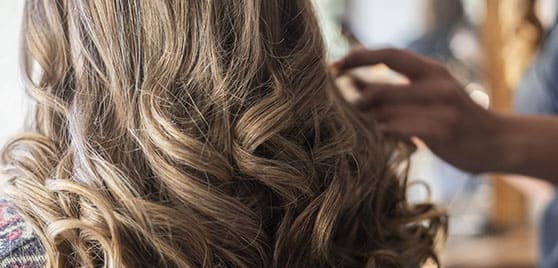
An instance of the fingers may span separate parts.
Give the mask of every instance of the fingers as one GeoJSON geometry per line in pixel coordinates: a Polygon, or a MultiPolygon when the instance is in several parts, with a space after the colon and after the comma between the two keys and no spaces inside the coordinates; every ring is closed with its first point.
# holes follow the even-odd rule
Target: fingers
{"type": "Polygon", "coordinates": [[[446,123],[445,115],[441,114],[437,114],[429,110],[425,110],[424,106],[410,105],[401,105],[403,106],[382,107],[374,110],[370,113],[378,122],[381,125],[380,130],[386,134],[403,139],[408,139],[412,137],[418,137],[426,141],[428,141],[441,138],[441,130],[446,123]]]}
{"type": "Polygon", "coordinates": [[[411,120],[401,120],[397,121],[393,121],[386,123],[380,123],[380,131],[384,134],[403,140],[408,140],[414,137],[418,137],[416,134],[417,130],[409,128],[409,125],[417,123],[411,120]]]}
{"type": "Polygon", "coordinates": [[[435,126],[431,127],[428,126],[428,121],[424,122],[411,118],[400,118],[399,120],[395,120],[382,123],[380,129],[383,133],[403,140],[407,140],[412,138],[417,137],[423,140],[430,140],[430,136],[434,135],[435,126]]]}
{"type": "Polygon", "coordinates": [[[335,63],[334,65],[340,72],[359,67],[375,65],[381,63],[385,64],[392,69],[408,77],[413,80],[419,78],[438,72],[441,67],[441,65],[432,60],[426,58],[404,50],[390,48],[388,49],[372,50],[360,49],[351,53],[343,59],[335,63]]]}
{"type": "Polygon", "coordinates": [[[438,101],[440,98],[436,91],[436,87],[425,84],[398,85],[392,84],[370,83],[365,85],[365,87],[360,89],[360,98],[355,103],[356,107],[362,110],[366,111],[379,106],[398,105],[404,103],[423,105],[438,101]]]}

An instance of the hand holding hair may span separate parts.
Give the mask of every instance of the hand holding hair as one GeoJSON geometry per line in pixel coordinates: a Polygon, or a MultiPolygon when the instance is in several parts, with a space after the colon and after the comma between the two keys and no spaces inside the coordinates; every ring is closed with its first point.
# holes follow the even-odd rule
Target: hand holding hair
{"type": "Polygon", "coordinates": [[[516,173],[550,179],[556,178],[557,168],[553,169],[547,166],[555,166],[558,161],[558,147],[554,141],[558,134],[558,118],[525,117],[500,114],[486,110],[476,104],[442,64],[407,51],[395,49],[384,49],[380,50],[357,50],[333,65],[341,73],[354,68],[382,63],[409,78],[410,84],[357,83],[362,97],[354,104],[360,109],[376,119],[385,133],[405,139],[417,137],[423,140],[435,154],[454,165],[470,172],[503,172],[516,173]]]}

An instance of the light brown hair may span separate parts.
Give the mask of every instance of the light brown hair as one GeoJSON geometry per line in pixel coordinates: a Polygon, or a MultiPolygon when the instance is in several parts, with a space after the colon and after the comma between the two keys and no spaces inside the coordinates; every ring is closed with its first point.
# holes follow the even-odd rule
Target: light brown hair
{"type": "Polygon", "coordinates": [[[406,200],[406,179],[399,165],[409,157],[405,147],[380,135],[374,123],[358,115],[339,97],[328,74],[323,43],[310,1],[304,0],[91,0],[27,0],[25,10],[23,53],[27,89],[36,102],[33,126],[6,146],[2,159],[7,180],[3,190],[35,230],[48,254],[48,267],[393,267],[417,265],[434,256],[435,239],[444,225],[444,215],[432,204],[409,204],[406,200]]]}

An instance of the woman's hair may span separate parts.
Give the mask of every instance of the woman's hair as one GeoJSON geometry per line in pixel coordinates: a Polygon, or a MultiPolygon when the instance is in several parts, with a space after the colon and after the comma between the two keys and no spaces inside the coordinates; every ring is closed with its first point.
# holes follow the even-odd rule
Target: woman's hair
{"type": "Polygon", "coordinates": [[[6,179],[3,191],[33,227],[47,253],[49,267],[395,267],[417,265],[435,257],[434,246],[446,220],[444,214],[431,204],[411,204],[407,202],[405,173],[400,164],[409,157],[405,147],[380,135],[373,122],[357,114],[340,97],[327,70],[322,38],[309,0],[149,0],[26,0],[23,44],[24,70],[28,91],[36,102],[32,128],[5,146],[2,157],[6,179]]]}

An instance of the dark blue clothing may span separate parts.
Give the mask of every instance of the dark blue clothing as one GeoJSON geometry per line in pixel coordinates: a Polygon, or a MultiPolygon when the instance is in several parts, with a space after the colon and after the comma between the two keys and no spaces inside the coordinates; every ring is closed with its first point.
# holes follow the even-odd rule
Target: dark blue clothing
{"type": "MultiPolygon", "coordinates": [[[[558,115],[558,28],[555,28],[548,37],[540,54],[533,65],[527,72],[521,84],[517,93],[515,107],[518,112],[526,114],[553,115],[558,115]]],[[[545,268],[558,268],[558,198],[555,198],[546,210],[543,217],[540,233],[540,247],[541,253],[540,267],[545,268]]]]}
{"type": "Polygon", "coordinates": [[[521,113],[530,114],[535,114],[558,115],[558,28],[552,31],[544,45],[543,50],[531,68],[527,72],[519,88],[516,99],[516,110],[521,113]]]}

